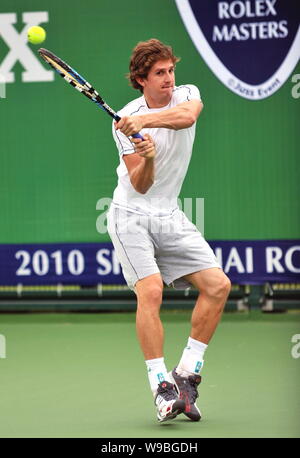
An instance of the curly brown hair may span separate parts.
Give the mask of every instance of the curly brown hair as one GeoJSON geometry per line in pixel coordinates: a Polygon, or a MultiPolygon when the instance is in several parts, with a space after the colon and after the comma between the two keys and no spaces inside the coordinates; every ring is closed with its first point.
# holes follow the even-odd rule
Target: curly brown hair
{"type": "Polygon", "coordinates": [[[130,72],[127,75],[129,82],[133,88],[138,89],[143,93],[143,87],[137,82],[136,78],[147,78],[149,72],[154,63],[160,60],[164,60],[171,59],[174,65],[181,59],[177,57],[173,54],[172,47],[164,44],[157,39],[152,38],[152,39],[143,42],[139,42],[133,50],[130,60],[129,68],[130,72]]]}

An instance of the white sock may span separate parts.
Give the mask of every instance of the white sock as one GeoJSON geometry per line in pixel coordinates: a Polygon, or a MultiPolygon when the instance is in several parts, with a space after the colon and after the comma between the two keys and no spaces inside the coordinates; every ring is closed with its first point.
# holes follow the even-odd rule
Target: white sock
{"type": "Polygon", "coordinates": [[[147,360],[145,362],[147,367],[148,373],[148,377],[151,389],[154,395],[156,394],[158,385],[163,381],[165,380],[169,382],[171,382],[170,378],[167,371],[164,361],[164,357],[160,357],[162,358],[158,358],[147,360]]]}
{"type": "Polygon", "coordinates": [[[186,377],[196,374],[199,375],[202,369],[204,364],[204,359],[203,361],[205,351],[208,345],[201,342],[190,337],[189,337],[187,345],[184,350],[180,361],[176,369],[177,374],[186,377]]]}

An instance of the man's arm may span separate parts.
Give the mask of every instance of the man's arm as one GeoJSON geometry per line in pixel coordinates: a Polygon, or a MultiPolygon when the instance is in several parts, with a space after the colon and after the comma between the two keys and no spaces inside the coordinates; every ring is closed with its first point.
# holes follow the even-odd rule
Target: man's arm
{"type": "Polygon", "coordinates": [[[187,128],[193,125],[202,111],[203,105],[201,101],[196,99],[187,102],[179,103],[176,107],[158,112],[141,115],[123,117],[116,125],[116,129],[120,129],[124,135],[129,136],[134,134],[145,128],[166,128],[176,130],[187,128]]]}
{"type": "Polygon", "coordinates": [[[145,194],[149,189],[152,185],[154,181],[154,167],[155,147],[153,142],[151,138],[148,134],[144,134],[144,141],[137,139],[133,138],[132,141],[135,145],[136,152],[128,155],[123,155],[123,159],[126,165],[129,175],[131,183],[135,190],[141,194],[145,194]]]}

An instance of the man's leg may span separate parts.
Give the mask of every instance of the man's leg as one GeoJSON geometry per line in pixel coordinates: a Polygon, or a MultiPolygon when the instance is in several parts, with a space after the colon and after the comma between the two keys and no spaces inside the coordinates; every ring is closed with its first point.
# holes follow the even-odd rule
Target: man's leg
{"type": "Polygon", "coordinates": [[[221,269],[217,268],[211,268],[185,276],[185,278],[199,290],[200,294],[198,298],[192,314],[191,325],[191,333],[178,366],[172,372],[172,377],[177,386],[180,391],[181,397],[186,403],[185,413],[191,420],[198,421],[201,417],[200,411],[196,405],[196,399],[198,396],[197,388],[201,380],[200,372],[203,366],[203,357],[208,344],[212,337],[219,322],[231,288],[231,282],[221,269]]]}
{"type": "Polygon", "coordinates": [[[159,421],[164,421],[175,418],[178,414],[183,412],[185,408],[185,402],[179,399],[178,395],[170,381],[170,377],[165,366],[163,354],[164,330],[159,314],[162,300],[163,284],[160,274],[154,274],[136,282],[135,289],[137,296],[137,301],[136,326],[138,339],[145,358],[150,386],[154,396],[157,409],[157,416],[159,421]]]}
{"type": "Polygon", "coordinates": [[[208,344],[214,333],[219,322],[231,288],[231,282],[221,269],[217,268],[211,268],[185,276],[186,279],[197,288],[200,292],[193,311],[191,321],[191,331],[189,339],[177,369],[180,374],[186,376],[194,374],[200,374],[203,364],[203,356],[208,344]]]}
{"type": "Polygon", "coordinates": [[[206,344],[208,344],[212,337],[219,322],[231,288],[231,284],[229,279],[220,268],[211,268],[185,276],[185,278],[197,288],[200,292],[192,314],[191,325],[191,337],[206,344]]]}
{"type": "Polygon", "coordinates": [[[162,299],[163,286],[163,282],[160,274],[154,274],[136,282],[135,289],[137,296],[136,328],[138,339],[146,360],[157,358],[161,358],[163,355],[163,350],[164,330],[159,316],[162,299]]]}

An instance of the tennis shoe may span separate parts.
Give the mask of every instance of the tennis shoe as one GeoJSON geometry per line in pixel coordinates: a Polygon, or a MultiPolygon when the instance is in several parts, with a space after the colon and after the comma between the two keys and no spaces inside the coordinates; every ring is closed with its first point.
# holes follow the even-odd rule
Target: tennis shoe
{"type": "Polygon", "coordinates": [[[155,399],[155,403],[157,410],[157,418],[159,422],[162,422],[173,419],[180,413],[184,412],[185,408],[185,404],[184,400],[180,399],[174,385],[167,381],[162,381],[158,386],[157,393],[155,399]]]}
{"type": "Polygon", "coordinates": [[[185,404],[185,409],[183,413],[190,419],[193,421],[199,421],[202,415],[199,409],[196,404],[196,400],[199,396],[198,391],[198,387],[201,382],[201,376],[196,374],[188,377],[182,377],[176,373],[176,367],[169,373],[170,377],[179,393],[180,399],[184,400],[185,404]]]}

